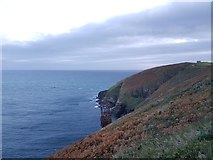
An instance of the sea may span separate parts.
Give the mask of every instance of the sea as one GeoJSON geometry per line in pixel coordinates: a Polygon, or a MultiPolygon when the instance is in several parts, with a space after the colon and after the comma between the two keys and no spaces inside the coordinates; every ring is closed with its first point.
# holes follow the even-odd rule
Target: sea
{"type": "Polygon", "coordinates": [[[98,92],[107,89],[122,79],[127,77],[139,71],[3,71],[2,74],[2,154],[3,158],[42,158],[47,157],[66,146],[84,138],[86,136],[101,129],[100,120],[100,110],[97,106],[96,99],[98,92]]]}

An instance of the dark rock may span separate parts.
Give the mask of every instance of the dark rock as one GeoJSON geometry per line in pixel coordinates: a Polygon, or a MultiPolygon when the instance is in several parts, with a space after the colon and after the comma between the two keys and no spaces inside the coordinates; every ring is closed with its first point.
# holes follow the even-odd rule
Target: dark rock
{"type": "Polygon", "coordinates": [[[102,100],[105,96],[108,90],[103,90],[105,91],[100,91],[98,94],[98,95],[97,99],[102,100]]]}
{"type": "Polygon", "coordinates": [[[131,112],[135,110],[133,109],[128,109],[128,107],[120,102],[118,98],[119,97],[113,96],[115,95],[110,95],[108,94],[108,90],[104,90],[99,92],[97,98],[98,99],[97,102],[99,103],[101,111],[101,126],[104,127],[110,123],[112,122],[112,116],[116,117],[114,118],[119,118],[126,114],[130,113],[131,112]]]}
{"type": "Polygon", "coordinates": [[[112,119],[111,114],[102,114],[100,119],[101,121],[101,127],[104,127],[111,123],[112,123],[112,119]]]}

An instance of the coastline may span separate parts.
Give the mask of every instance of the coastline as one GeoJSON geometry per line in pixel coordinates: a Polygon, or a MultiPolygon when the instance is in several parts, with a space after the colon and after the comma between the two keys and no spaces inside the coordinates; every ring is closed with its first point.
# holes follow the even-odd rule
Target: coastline
{"type": "Polygon", "coordinates": [[[182,63],[171,65],[158,67],[141,72],[125,79],[119,82],[107,90],[98,92],[97,101],[100,105],[102,123],[101,121],[102,129],[73,144],[62,149],[52,155],[53,158],[124,158],[122,157],[130,158],[134,157],[147,158],[160,157],[164,157],[165,153],[169,157],[173,157],[177,154],[184,152],[182,158],[189,156],[199,157],[200,153],[210,158],[210,153],[204,151],[203,146],[209,147],[210,143],[208,139],[201,140],[200,137],[212,137],[208,131],[210,125],[209,121],[211,108],[211,94],[209,91],[211,84],[210,72],[211,70],[211,64],[206,65],[202,63],[182,63]],[[128,105],[130,101],[122,101],[122,93],[125,97],[129,95],[128,99],[133,98],[137,100],[139,95],[142,97],[131,113],[127,114],[122,110],[124,115],[112,123],[112,116],[117,115],[126,102],[125,109],[130,109],[128,105]],[[176,143],[177,136],[181,141],[186,141],[182,147],[175,145],[169,149],[167,143],[176,143]],[[180,136],[187,137],[195,130],[199,132],[186,140],[180,136]],[[194,146],[190,147],[195,141],[198,146],[198,151],[194,146]],[[153,152],[150,156],[147,148],[153,152]],[[186,152],[181,150],[185,147],[186,152]],[[132,82],[137,86],[133,87],[132,82]],[[160,146],[154,144],[163,144],[160,146]],[[141,89],[140,91],[133,89],[141,89]],[[200,149],[203,152],[198,152],[200,149]],[[132,86],[130,89],[128,85],[132,86]]]}

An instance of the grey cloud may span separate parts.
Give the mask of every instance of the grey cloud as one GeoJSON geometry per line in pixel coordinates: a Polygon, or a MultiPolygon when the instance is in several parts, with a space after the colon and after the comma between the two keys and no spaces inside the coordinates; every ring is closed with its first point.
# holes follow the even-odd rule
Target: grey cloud
{"type": "MultiPolygon", "coordinates": [[[[38,67],[45,69],[107,69],[111,67],[111,69],[128,69],[121,63],[116,62],[111,59],[118,59],[124,57],[125,64],[132,63],[132,67],[130,64],[130,70],[139,67],[134,65],[134,60],[130,57],[142,57],[151,56],[154,60],[157,55],[166,55],[169,57],[174,57],[167,63],[174,62],[179,55],[185,54],[187,58],[179,59],[179,61],[191,61],[197,59],[208,60],[209,56],[199,54],[195,56],[191,55],[193,52],[210,53],[211,43],[210,39],[211,25],[211,7],[210,3],[196,3],[173,3],[168,6],[157,8],[139,13],[115,17],[101,24],[89,24],[61,35],[55,36],[46,36],[42,40],[34,42],[30,42],[24,45],[20,44],[7,44],[3,45],[3,68],[22,69],[30,68],[33,69],[42,69],[38,67]],[[194,39],[197,41],[191,41],[183,43],[161,43],[163,38],[178,39],[194,39]],[[137,45],[137,43],[142,43],[142,45],[137,45]],[[143,43],[148,43],[148,45],[143,45],[143,43]],[[151,40],[155,38],[155,42],[151,40]],[[54,64],[58,61],[58,65],[54,64]],[[98,63],[103,62],[104,64],[98,63]]],[[[161,59],[161,63],[165,63],[165,59],[161,59]]],[[[141,58],[141,62],[146,61],[141,58]]]]}

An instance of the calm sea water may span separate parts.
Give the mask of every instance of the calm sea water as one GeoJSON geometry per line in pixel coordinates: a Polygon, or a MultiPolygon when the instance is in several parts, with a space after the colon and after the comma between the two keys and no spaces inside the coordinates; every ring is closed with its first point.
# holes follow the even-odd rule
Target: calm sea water
{"type": "Polygon", "coordinates": [[[137,72],[135,71],[3,71],[3,120],[2,130],[3,150],[3,158],[18,158],[22,157],[29,158],[46,157],[58,150],[100,129],[100,110],[95,108],[96,104],[95,99],[99,91],[106,89],[120,80],[137,72]]]}

